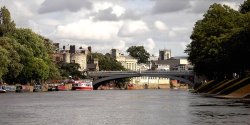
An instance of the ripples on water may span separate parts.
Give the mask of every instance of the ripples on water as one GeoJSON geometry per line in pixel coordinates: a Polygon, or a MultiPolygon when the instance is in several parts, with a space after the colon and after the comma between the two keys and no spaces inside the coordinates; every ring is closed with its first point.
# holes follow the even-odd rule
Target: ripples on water
{"type": "Polygon", "coordinates": [[[49,92],[27,93],[6,93],[0,95],[0,124],[3,125],[60,125],[212,125],[249,125],[250,112],[249,111],[250,103],[243,103],[237,100],[217,99],[218,98],[205,97],[182,90],[109,90],[105,91],[98,90],[96,91],[69,91],[49,92]]]}

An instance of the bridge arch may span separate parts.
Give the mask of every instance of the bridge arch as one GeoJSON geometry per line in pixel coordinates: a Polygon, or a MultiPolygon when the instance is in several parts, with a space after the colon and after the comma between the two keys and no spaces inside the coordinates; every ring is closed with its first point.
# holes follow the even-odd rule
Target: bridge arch
{"type": "Polygon", "coordinates": [[[99,86],[102,86],[100,85],[104,84],[104,82],[112,80],[124,78],[139,77],[143,76],[154,77],[160,77],[173,79],[181,81],[186,83],[190,85],[191,86],[193,86],[194,83],[191,81],[187,79],[181,77],[168,75],[157,76],[155,75],[146,75],[136,74],[132,74],[130,75],[117,75],[104,77],[93,81],[93,86],[94,90],[97,90],[99,86]]]}

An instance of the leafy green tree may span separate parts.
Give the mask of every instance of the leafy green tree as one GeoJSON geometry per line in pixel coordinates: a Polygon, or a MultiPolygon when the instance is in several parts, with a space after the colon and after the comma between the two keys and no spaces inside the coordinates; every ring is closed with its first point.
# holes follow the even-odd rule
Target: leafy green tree
{"type": "Polygon", "coordinates": [[[77,63],[66,63],[62,62],[58,64],[60,65],[59,66],[61,74],[63,77],[68,78],[70,76],[74,78],[85,78],[85,77],[82,72],[77,69],[80,69],[80,65],[77,63]]]}
{"type": "Polygon", "coordinates": [[[50,55],[53,51],[53,46],[52,41],[47,39],[40,35],[33,32],[32,30],[28,29],[19,28],[15,28],[15,23],[11,19],[10,13],[6,7],[2,7],[0,11],[0,17],[1,21],[0,26],[0,49],[1,53],[0,55],[1,59],[0,64],[1,65],[0,72],[0,78],[6,82],[11,83],[17,82],[21,83],[25,83],[30,82],[34,80],[38,81],[55,78],[60,76],[58,69],[55,64],[54,64],[50,55]]]}
{"type": "Polygon", "coordinates": [[[1,46],[7,50],[8,50],[8,54],[7,55],[9,59],[10,62],[8,66],[7,65],[8,71],[4,76],[5,81],[8,82],[14,82],[14,81],[20,73],[21,72],[23,68],[23,64],[20,63],[21,59],[20,60],[20,56],[17,50],[22,46],[18,43],[13,39],[11,39],[7,37],[0,37],[0,46],[1,46]]]}
{"type": "Polygon", "coordinates": [[[114,59],[109,56],[104,55],[100,53],[93,53],[91,54],[92,58],[98,58],[99,62],[99,70],[115,71],[125,70],[125,68],[121,65],[122,64],[118,62],[114,59]]]}
{"type": "Polygon", "coordinates": [[[12,31],[15,30],[15,25],[14,21],[11,21],[11,18],[9,10],[5,7],[5,6],[1,8],[0,13],[0,17],[2,24],[0,24],[0,37],[4,35],[4,34],[12,31]]]}
{"type": "Polygon", "coordinates": [[[229,69],[233,70],[233,72],[239,73],[243,75],[245,75],[246,71],[248,71],[250,70],[250,66],[249,65],[250,61],[247,59],[245,59],[250,57],[250,41],[249,43],[250,35],[250,13],[246,13],[246,14],[241,15],[241,17],[237,20],[242,23],[240,23],[240,28],[238,28],[236,32],[234,32],[232,36],[224,46],[224,47],[226,51],[226,55],[230,55],[228,57],[228,64],[231,68],[229,69]]]}
{"type": "Polygon", "coordinates": [[[194,68],[195,72],[199,75],[205,75],[209,77],[213,77],[216,76],[221,77],[228,73],[228,66],[229,66],[227,62],[230,55],[226,55],[228,51],[223,47],[225,43],[229,41],[232,36],[237,30],[239,27],[237,24],[238,19],[240,16],[240,12],[236,11],[225,5],[218,4],[214,3],[216,4],[211,5],[208,11],[204,14],[204,18],[202,20],[198,20],[196,23],[191,36],[192,41],[187,47],[185,51],[189,56],[188,60],[189,59],[192,64],[194,64],[194,68]]]}
{"type": "Polygon", "coordinates": [[[240,12],[244,14],[250,12],[250,0],[246,0],[243,4],[240,5],[239,10],[240,12]]]}
{"type": "Polygon", "coordinates": [[[10,61],[8,58],[8,51],[4,48],[0,46],[0,66],[1,64],[0,69],[0,83],[2,80],[2,76],[6,74],[7,71],[8,73],[8,69],[7,66],[9,65],[10,61]]]}
{"type": "Polygon", "coordinates": [[[15,31],[7,33],[6,36],[18,42],[19,44],[23,46],[23,47],[17,49],[20,56],[20,61],[23,65],[24,66],[22,71],[18,77],[19,77],[20,82],[24,83],[29,82],[33,80],[45,80],[59,75],[59,71],[58,71],[56,66],[52,61],[52,59],[48,53],[52,51],[50,46],[52,46],[51,44],[42,37],[29,29],[24,29],[20,28],[22,29],[16,29],[15,31]],[[37,64],[41,64],[42,67],[40,69],[39,68],[34,66],[40,66],[37,64]],[[45,70],[43,74],[41,70],[45,70]]]}
{"type": "Polygon", "coordinates": [[[53,58],[52,55],[56,50],[55,46],[53,45],[53,41],[40,35],[38,36],[44,41],[43,43],[45,47],[45,51],[47,52],[48,56],[48,58],[46,58],[47,65],[49,66],[49,75],[48,79],[60,79],[61,75],[57,65],[53,62],[53,58]]]}
{"type": "Polygon", "coordinates": [[[143,46],[132,46],[128,48],[127,51],[129,54],[131,56],[137,59],[138,59],[138,63],[147,63],[150,55],[144,48],[143,46]]]}

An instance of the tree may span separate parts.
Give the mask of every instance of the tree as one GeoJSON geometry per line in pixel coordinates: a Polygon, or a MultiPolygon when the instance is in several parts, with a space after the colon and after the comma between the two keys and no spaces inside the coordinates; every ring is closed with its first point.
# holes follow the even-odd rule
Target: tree
{"type": "Polygon", "coordinates": [[[12,31],[15,30],[15,25],[14,21],[11,21],[11,18],[9,10],[5,7],[5,6],[1,8],[0,13],[0,19],[2,23],[1,25],[0,23],[0,37],[7,33],[12,31]]]}
{"type": "Polygon", "coordinates": [[[109,56],[104,55],[100,53],[91,53],[92,58],[98,58],[99,62],[98,61],[99,65],[99,70],[114,71],[126,70],[125,69],[121,64],[121,63],[118,62],[114,59],[109,56]]]}
{"type": "Polygon", "coordinates": [[[243,4],[240,5],[239,10],[240,12],[244,14],[248,12],[250,12],[250,0],[246,0],[243,4]]]}
{"type": "Polygon", "coordinates": [[[14,82],[18,75],[19,75],[23,68],[23,64],[20,62],[21,60],[18,50],[18,49],[22,48],[20,47],[22,46],[13,39],[11,39],[7,37],[0,37],[0,46],[6,49],[8,52],[7,57],[8,55],[8,60],[11,62],[7,65],[8,71],[4,76],[3,76],[5,80],[5,82],[10,82],[10,83],[14,82]]]}
{"type": "Polygon", "coordinates": [[[44,80],[55,77],[58,77],[60,74],[55,64],[53,63],[52,58],[49,54],[53,52],[52,42],[40,35],[33,32],[32,30],[28,29],[19,28],[15,28],[15,23],[11,19],[10,13],[6,7],[2,7],[0,13],[0,21],[1,19],[0,27],[0,51],[1,51],[0,55],[1,59],[0,64],[1,65],[0,72],[0,79],[4,80],[5,82],[12,83],[16,82],[21,83],[26,83],[35,80],[37,81],[44,80]]]}
{"type": "Polygon", "coordinates": [[[70,76],[74,78],[84,78],[85,76],[84,77],[82,72],[78,70],[80,67],[81,66],[77,63],[66,63],[62,62],[60,63],[59,64],[60,72],[63,77],[68,78],[70,76]]]}
{"type": "Polygon", "coordinates": [[[0,69],[0,83],[2,80],[2,76],[6,74],[5,73],[9,70],[8,69],[7,67],[10,62],[10,60],[8,58],[8,51],[2,47],[0,45],[0,66],[1,64],[0,69]]]}
{"type": "Polygon", "coordinates": [[[203,19],[197,21],[193,30],[191,37],[192,41],[187,47],[185,51],[189,56],[189,60],[194,66],[194,71],[199,75],[205,75],[210,77],[219,76],[223,76],[228,73],[228,66],[229,66],[227,62],[230,56],[227,52],[224,46],[231,38],[234,33],[238,31],[239,26],[238,25],[238,18],[240,17],[240,13],[236,11],[225,5],[217,4],[213,4],[205,14],[203,19]]]}
{"type": "Polygon", "coordinates": [[[132,46],[128,48],[127,51],[129,54],[131,56],[137,59],[138,59],[138,63],[147,63],[150,55],[144,48],[143,46],[132,46]]]}
{"type": "Polygon", "coordinates": [[[250,70],[250,66],[249,65],[250,61],[248,60],[246,60],[246,58],[250,58],[250,41],[249,43],[250,35],[250,13],[245,13],[247,14],[242,14],[238,20],[240,22],[240,28],[238,28],[237,32],[234,32],[230,39],[228,41],[224,46],[225,49],[227,53],[226,55],[230,55],[229,56],[228,64],[232,67],[230,69],[234,70],[232,71],[238,73],[239,73],[243,75],[248,71],[250,70]]]}

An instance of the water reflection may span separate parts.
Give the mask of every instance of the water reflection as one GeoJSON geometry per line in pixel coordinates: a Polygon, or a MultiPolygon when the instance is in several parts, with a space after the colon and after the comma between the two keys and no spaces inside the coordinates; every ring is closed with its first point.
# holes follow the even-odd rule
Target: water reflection
{"type": "Polygon", "coordinates": [[[205,97],[201,96],[201,97],[193,102],[189,103],[192,110],[190,111],[193,117],[193,119],[192,123],[195,124],[201,124],[208,125],[213,124],[220,125],[224,124],[229,125],[249,125],[248,118],[250,118],[250,113],[248,107],[250,106],[249,103],[245,103],[239,100],[227,99],[220,99],[205,97]],[[200,100],[199,101],[199,102],[196,101],[200,100]]]}
{"type": "Polygon", "coordinates": [[[71,124],[76,125],[101,125],[105,124],[112,125],[193,125],[209,125],[213,124],[220,125],[239,125],[250,124],[248,120],[250,117],[249,109],[250,105],[248,101],[220,99],[202,96],[185,91],[177,90],[110,90],[108,91],[73,91],[26,93],[9,93],[1,94],[0,109],[0,124],[17,125],[32,125],[36,124],[43,125],[47,125],[51,124],[56,125],[67,125],[71,124]]]}

